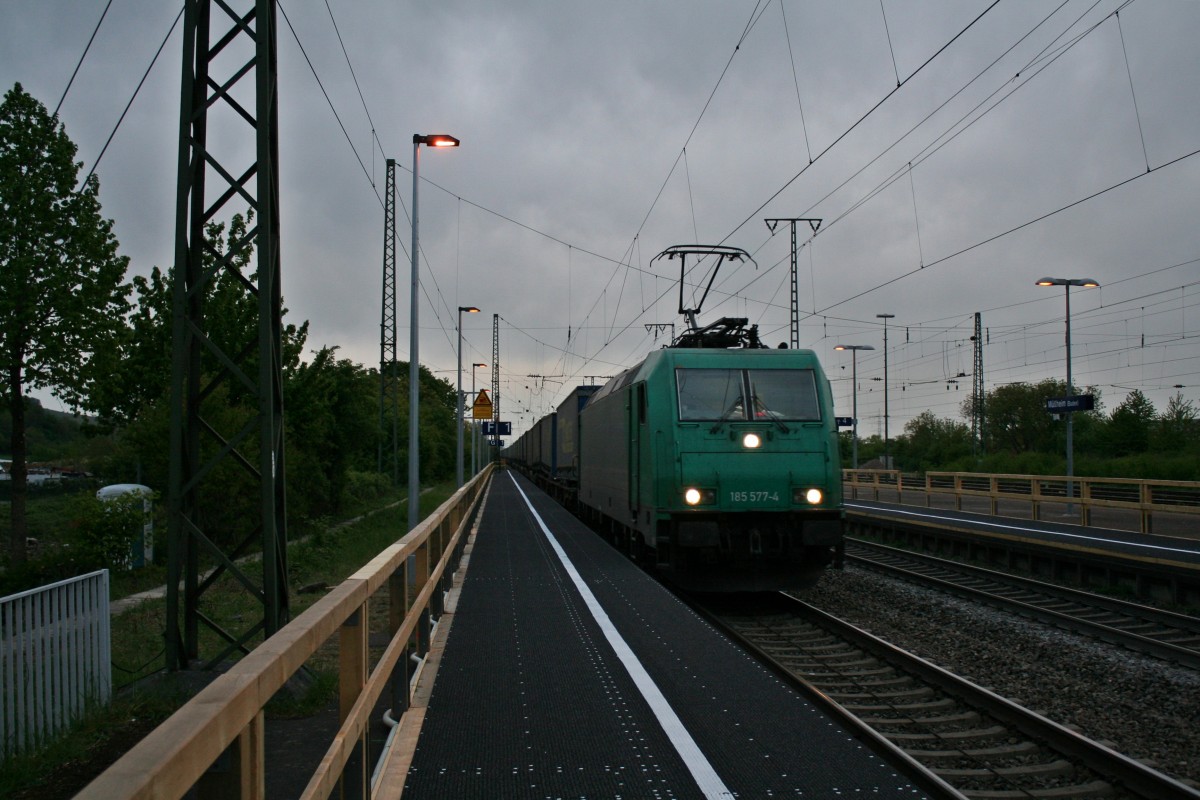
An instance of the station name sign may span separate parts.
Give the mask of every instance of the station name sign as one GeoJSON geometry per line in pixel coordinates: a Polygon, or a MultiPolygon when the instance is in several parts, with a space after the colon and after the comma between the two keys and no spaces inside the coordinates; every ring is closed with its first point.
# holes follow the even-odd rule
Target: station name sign
{"type": "Polygon", "coordinates": [[[1053,413],[1062,413],[1080,411],[1089,411],[1094,410],[1094,395],[1089,394],[1057,398],[1046,398],[1046,412],[1053,413]]]}

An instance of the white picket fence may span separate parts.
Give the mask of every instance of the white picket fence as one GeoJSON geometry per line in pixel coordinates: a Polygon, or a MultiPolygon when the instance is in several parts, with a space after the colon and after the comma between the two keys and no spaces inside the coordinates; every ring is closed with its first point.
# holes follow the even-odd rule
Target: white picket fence
{"type": "Polygon", "coordinates": [[[0,760],[44,745],[93,705],[109,703],[112,689],[108,570],[102,570],[0,599],[0,695],[4,700],[0,712],[0,760]]]}

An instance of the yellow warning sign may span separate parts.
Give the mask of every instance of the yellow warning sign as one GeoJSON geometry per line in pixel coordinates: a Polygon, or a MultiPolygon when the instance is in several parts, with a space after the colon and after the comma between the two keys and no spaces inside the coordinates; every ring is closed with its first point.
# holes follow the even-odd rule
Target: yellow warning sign
{"type": "Polygon", "coordinates": [[[472,409],[472,417],[477,420],[484,419],[491,419],[493,415],[493,404],[487,393],[487,390],[481,390],[474,402],[472,409]]]}

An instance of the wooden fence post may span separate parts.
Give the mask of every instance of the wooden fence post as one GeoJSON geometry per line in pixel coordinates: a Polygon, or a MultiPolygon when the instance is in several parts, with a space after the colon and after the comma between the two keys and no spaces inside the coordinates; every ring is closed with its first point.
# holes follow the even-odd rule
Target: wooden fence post
{"type": "MultiPolygon", "coordinates": [[[[368,645],[369,635],[369,598],[341,626],[339,632],[339,721],[344,723],[367,682],[369,671],[368,645]]],[[[369,778],[367,760],[367,727],[358,741],[342,775],[340,783],[342,798],[367,798],[369,794],[369,778]]]]}

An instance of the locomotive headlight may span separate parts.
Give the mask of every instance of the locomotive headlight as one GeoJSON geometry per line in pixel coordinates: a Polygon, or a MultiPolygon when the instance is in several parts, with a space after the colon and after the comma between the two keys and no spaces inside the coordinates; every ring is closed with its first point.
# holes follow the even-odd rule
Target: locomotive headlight
{"type": "Polygon", "coordinates": [[[806,502],[812,505],[818,505],[823,501],[824,497],[823,492],[818,488],[813,488],[803,489],[797,488],[793,490],[793,503],[799,504],[806,502]]]}
{"type": "Polygon", "coordinates": [[[685,503],[690,506],[705,505],[710,505],[716,503],[716,490],[691,487],[684,489],[683,495],[685,503]]]}
{"type": "Polygon", "coordinates": [[[745,434],[742,441],[745,448],[754,449],[760,447],[762,441],[760,436],[755,433],[751,432],[745,434]]]}
{"type": "Polygon", "coordinates": [[[686,503],[693,506],[698,505],[701,501],[702,495],[699,489],[693,488],[687,488],[684,493],[684,498],[686,503]]]}

